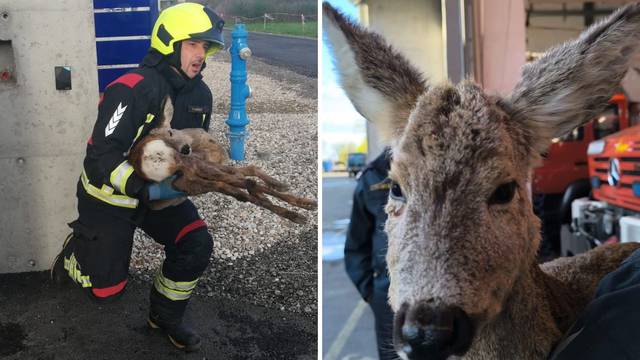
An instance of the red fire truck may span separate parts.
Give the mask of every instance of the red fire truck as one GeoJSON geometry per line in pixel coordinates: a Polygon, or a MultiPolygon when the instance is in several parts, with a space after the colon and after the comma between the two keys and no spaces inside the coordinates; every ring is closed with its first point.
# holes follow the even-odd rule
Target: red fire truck
{"type": "Polygon", "coordinates": [[[628,242],[633,241],[640,242],[640,121],[632,118],[633,122],[632,127],[600,140],[591,143],[588,150],[589,174],[592,187],[592,199],[584,198],[575,200],[572,205],[571,235],[563,231],[562,248],[563,255],[570,255],[582,252],[607,242],[628,242]]]}
{"type": "Polygon", "coordinates": [[[541,249],[541,255],[544,259],[560,254],[560,230],[562,225],[571,222],[571,204],[576,199],[588,196],[591,190],[588,171],[587,150],[589,144],[630,126],[629,117],[629,103],[622,93],[613,96],[607,108],[594,120],[579,128],[562,138],[554,139],[548,151],[544,156],[542,165],[534,170],[532,185],[533,200],[536,214],[542,219],[542,225],[543,239],[541,249]]]}

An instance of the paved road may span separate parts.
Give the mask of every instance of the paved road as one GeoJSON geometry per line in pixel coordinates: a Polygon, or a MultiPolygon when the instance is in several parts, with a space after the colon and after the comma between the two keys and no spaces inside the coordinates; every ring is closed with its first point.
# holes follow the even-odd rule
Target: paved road
{"type": "Polygon", "coordinates": [[[115,303],[102,305],[93,304],[79,289],[53,287],[48,280],[48,272],[0,274],[0,358],[8,360],[37,359],[103,359],[152,359],[156,360],[183,359],[203,360],[220,359],[286,359],[309,360],[317,358],[317,347],[316,324],[303,316],[251,305],[236,299],[193,297],[187,315],[202,337],[202,350],[195,353],[185,354],[171,346],[167,338],[146,326],[149,284],[131,281],[121,299],[115,303]]]}
{"type": "Polygon", "coordinates": [[[361,299],[345,272],[342,257],[345,233],[352,205],[352,194],[356,183],[353,178],[341,177],[323,177],[322,185],[323,189],[323,290],[323,359],[328,360],[368,360],[377,358],[375,339],[373,314],[370,309],[361,299]]]}
{"type": "MultiPolygon", "coordinates": [[[[310,77],[317,78],[317,39],[274,35],[251,32],[248,38],[249,47],[251,48],[253,56],[259,58],[267,63],[271,65],[282,67],[302,75],[310,77]]],[[[231,32],[225,29],[224,34],[226,44],[231,44],[231,32]]]]}
{"type": "Polygon", "coordinates": [[[323,235],[323,260],[335,260],[342,259],[343,253],[345,234],[349,221],[352,204],[352,197],[356,182],[353,178],[350,178],[346,177],[323,177],[322,184],[323,188],[322,211],[323,227],[322,231],[323,235]]]}

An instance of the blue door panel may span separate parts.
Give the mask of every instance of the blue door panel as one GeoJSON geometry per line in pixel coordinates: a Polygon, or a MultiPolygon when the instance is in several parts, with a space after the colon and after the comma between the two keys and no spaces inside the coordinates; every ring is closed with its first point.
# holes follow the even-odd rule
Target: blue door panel
{"type": "Polygon", "coordinates": [[[110,41],[97,42],[96,46],[98,61],[98,65],[138,64],[146,54],[150,44],[150,40],[146,39],[142,40],[110,41]]]}
{"type": "Polygon", "coordinates": [[[149,35],[152,27],[150,16],[148,11],[142,12],[131,12],[109,13],[98,13],[94,14],[95,23],[96,37],[134,36],[149,35]]]}
{"type": "MultiPolygon", "coordinates": [[[[97,62],[98,66],[138,64],[147,53],[150,43],[150,39],[127,39],[126,37],[150,36],[153,25],[159,14],[157,0],[93,0],[94,9],[101,9],[94,13],[96,41],[97,62]],[[149,7],[149,11],[124,11],[134,8],[140,9],[149,7]]],[[[98,69],[99,89],[102,93],[107,85],[121,75],[130,70],[126,68],[116,69],[98,69]]]]}
{"type": "Polygon", "coordinates": [[[127,1],[121,0],[93,0],[94,9],[113,8],[119,8],[142,7],[148,7],[152,5],[151,2],[155,2],[155,0],[125,0],[127,1]]]}

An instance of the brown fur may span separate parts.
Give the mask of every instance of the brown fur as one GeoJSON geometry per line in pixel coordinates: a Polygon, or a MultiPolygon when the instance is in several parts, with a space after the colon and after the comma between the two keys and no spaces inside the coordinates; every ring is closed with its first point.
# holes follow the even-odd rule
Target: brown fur
{"type": "MultiPolygon", "coordinates": [[[[396,311],[427,303],[437,307],[458,307],[470,316],[476,331],[471,347],[461,358],[468,359],[544,359],[592,296],[597,282],[607,273],[615,269],[639,244],[607,246],[570,259],[562,259],[539,267],[535,261],[540,238],[540,222],[533,213],[527,186],[531,169],[552,138],[560,136],[587,121],[604,107],[629,67],[630,60],[640,45],[640,4],[627,6],[587,31],[576,40],[552,50],[543,58],[525,68],[522,80],[509,98],[486,95],[480,87],[466,80],[458,84],[426,85],[416,70],[378,36],[350,22],[325,2],[323,24],[334,53],[342,85],[355,107],[380,130],[392,147],[391,179],[400,185],[405,201],[390,199],[386,208],[389,218],[386,225],[389,241],[387,260],[391,283],[389,293],[391,306],[396,311]],[[500,185],[516,183],[514,198],[505,203],[491,202],[500,185]]],[[[397,350],[403,353],[396,340],[397,350]]]]}
{"type": "MultiPolygon", "coordinates": [[[[306,219],[303,215],[274,204],[266,195],[274,197],[296,207],[314,211],[317,206],[316,201],[295,196],[284,191],[288,189],[287,185],[271,177],[255,166],[236,167],[224,165],[229,160],[226,151],[204,129],[191,129],[175,130],[170,127],[170,120],[174,114],[171,101],[167,98],[163,104],[164,111],[160,121],[160,125],[134,145],[129,154],[129,160],[138,175],[149,181],[162,181],[164,178],[155,178],[143,171],[145,161],[151,161],[149,157],[145,157],[145,151],[152,141],[161,140],[170,150],[166,156],[160,157],[168,174],[182,174],[172,183],[175,188],[189,195],[197,195],[210,192],[217,192],[232,196],[238,200],[250,202],[267,209],[280,216],[300,224],[306,223],[306,219]]],[[[156,201],[151,203],[151,208],[158,209],[178,204],[186,198],[156,201]]]]}

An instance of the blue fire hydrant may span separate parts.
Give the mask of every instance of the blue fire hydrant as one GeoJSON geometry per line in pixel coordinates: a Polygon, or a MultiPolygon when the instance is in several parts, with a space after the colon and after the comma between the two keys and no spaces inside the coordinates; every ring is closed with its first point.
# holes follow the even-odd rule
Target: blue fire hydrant
{"type": "Polygon", "coordinates": [[[231,71],[230,75],[231,87],[231,108],[226,123],[229,127],[228,135],[230,143],[230,158],[233,160],[244,160],[244,144],[247,133],[246,127],[249,122],[246,112],[245,102],[251,95],[251,89],[246,83],[247,78],[246,61],[251,55],[251,51],[246,42],[248,33],[245,29],[244,24],[236,24],[232,35],[232,45],[230,49],[231,59],[231,71]]]}

